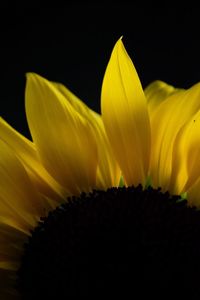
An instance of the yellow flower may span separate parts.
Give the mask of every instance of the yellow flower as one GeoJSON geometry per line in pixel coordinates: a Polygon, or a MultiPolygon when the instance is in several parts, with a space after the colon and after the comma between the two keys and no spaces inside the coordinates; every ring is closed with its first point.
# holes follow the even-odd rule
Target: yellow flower
{"type": "Polygon", "coordinates": [[[69,201],[69,197],[77,197],[83,192],[89,195],[95,190],[106,190],[112,187],[118,187],[120,183],[120,178],[124,180],[124,186],[136,186],[140,184],[145,188],[149,182],[154,189],[161,187],[163,193],[167,191],[172,195],[176,194],[187,196],[189,206],[200,206],[199,190],[200,186],[200,163],[199,159],[200,151],[200,85],[196,84],[188,90],[176,89],[160,81],[153,82],[143,91],[137,72],[120,39],[116,43],[106,70],[103,82],[101,100],[102,116],[96,113],[90,109],[63,85],[49,81],[36,74],[31,73],[27,74],[25,101],[27,119],[33,141],[33,143],[17,132],[1,118],[0,123],[0,255],[0,299],[21,299],[15,288],[17,274],[25,250],[24,245],[31,237],[41,218],[47,217],[49,212],[54,210],[63,203],[69,201]]]}

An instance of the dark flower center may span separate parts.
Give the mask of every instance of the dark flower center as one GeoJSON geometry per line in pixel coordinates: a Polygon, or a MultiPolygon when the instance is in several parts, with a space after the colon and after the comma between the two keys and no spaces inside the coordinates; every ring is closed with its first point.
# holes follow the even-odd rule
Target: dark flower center
{"type": "Polygon", "coordinates": [[[173,296],[181,297],[188,295],[192,300],[200,294],[199,284],[200,270],[200,212],[194,208],[189,208],[186,201],[177,196],[173,196],[151,188],[144,190],[139,186],[126,188],[113,188],[106,191],[93,191],[90,195],[83,194],[77,198],[73,197],[66,203],[49,213],[48,217],[43,219],[35,230],[25,246],[25,250],[18,276],[17,285],[23,299],[102,299],[106,298],[115,299],[115,297],[123,299],[141,299],[146,296],[154,297],[173,296]]]}

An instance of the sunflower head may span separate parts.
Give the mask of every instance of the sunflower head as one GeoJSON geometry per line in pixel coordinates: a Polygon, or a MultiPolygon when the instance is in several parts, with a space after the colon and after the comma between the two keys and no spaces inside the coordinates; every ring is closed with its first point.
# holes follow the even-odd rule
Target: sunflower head
{"type": "Polygon", "coordinates": [[[200,273],[200,215],[199,211],[200,203],[200,164],[199,160],[200,150],[200,85],[196,84],[187,90],[173,87],[159,80],[153,82],[143,90],[135,68],[123,45],[122,39],[118,39],[113,50],[103,80],[101,96],[101,115],[94,112],[62,84],[52,82],[34,73],[28,73],[25,94],[26,115],[32,138],[31,142],[16,131],[0,117],[0,291],[0,299],[25,299],[50,298],[59,299],[113,297],[127,298],[134,295],[161,297],[164,293],[168,296],[188,296],[193,299],[200,294],[198,280],[200,273]]]}

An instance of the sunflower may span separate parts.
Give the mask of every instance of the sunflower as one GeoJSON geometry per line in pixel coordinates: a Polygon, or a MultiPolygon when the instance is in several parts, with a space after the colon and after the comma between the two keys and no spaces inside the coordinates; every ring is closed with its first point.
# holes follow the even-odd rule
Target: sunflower
{"type": "Polygon", "coordinates": [[[137,72],[120,38],[113,49],[102,84],[101,103],[102,115],[96,114],[62,84],[52,82],[34,73],[27,73],[25,101],[27,119],[33,141],[29,140],[16,131],[4,119],[0,120],[0,299],[70,299],[86,297],[91,298],[120,296],[125,298],[138,293],[161,296],[163,292],[179,296],[188,294],[192,297],[199,295],[198,278],[200,271],[199,253],[200,249],[200,213],[198,209],[200,205],[199,191],[200,187],[200,100],[200,85],[196,84],[187,90],[175,88],[161,81],[154,81],[143,91],[137,72]]]}

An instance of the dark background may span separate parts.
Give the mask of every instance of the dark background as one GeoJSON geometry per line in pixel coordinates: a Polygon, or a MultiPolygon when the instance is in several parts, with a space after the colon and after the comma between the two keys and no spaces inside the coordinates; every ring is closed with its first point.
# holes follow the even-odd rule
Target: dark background
{"type": "Polygon", "coordinates": [[[175,86],[187,88],[196,82],[200,80],[200,51],[199,36],[200,22],[198,7],[182,3],[176,6],[168,1],[161,2],[159,6],[145,1],[140,4],[126,2],[100,3],[96,2],[59,4],[59,2],[44,6],[35,2],[25,4],[14,2],[0,5],[1,22],[0,31],[0,114],[13,126],[28,137],[29,135],[25,116],[24,103],[25,73],[33,71],[45,77],[50,80],[62,82],[96,111],[100,112],[100,99],[101,85],[105,69],[113,47],[118,38],[123,34],[123,41],[128,52],[133,60],[140,77],[143,87],[155,79],[161,79],[175,86]]]}

